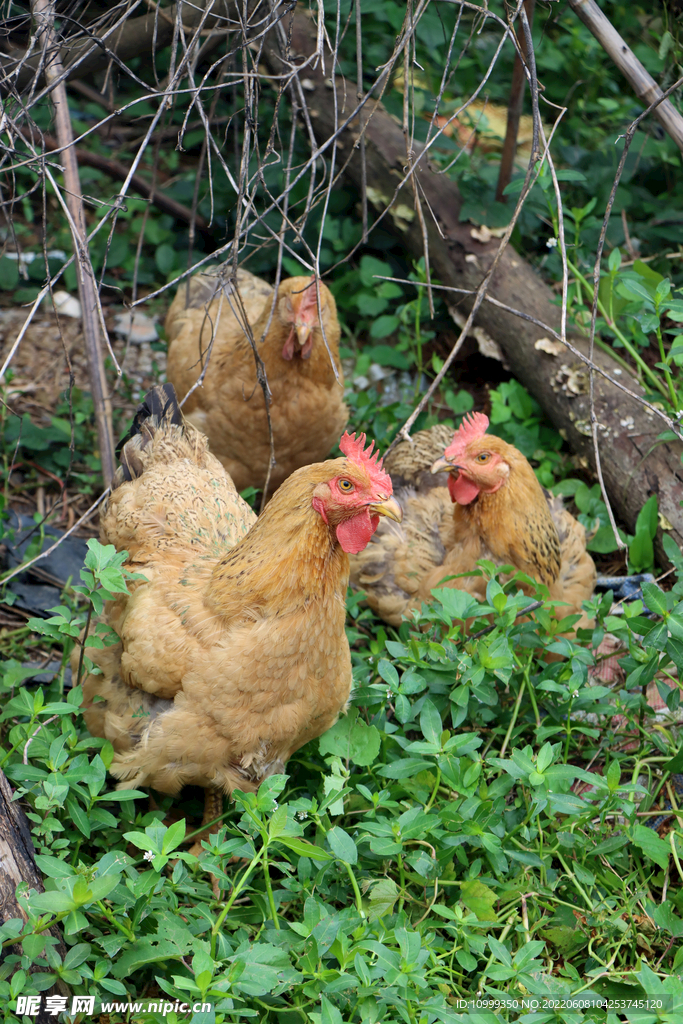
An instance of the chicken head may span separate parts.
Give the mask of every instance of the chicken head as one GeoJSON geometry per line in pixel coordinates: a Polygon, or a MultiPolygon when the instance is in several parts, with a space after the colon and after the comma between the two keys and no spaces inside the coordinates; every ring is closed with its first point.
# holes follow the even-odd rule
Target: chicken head
{"type": "Polygon", "coordinates": [[[280,299],[278,305],[278,314],[283,323],[291,325],[291,330],[282,349],[282,358],[288,361],[298,355],[304,360],[310,359],[313,347],[315,330],[320,328],[318,304],[318,290],[320,295],[320,309],[324,322],[328,301],[329,290],[313,276],[309,280],[304,277],[293,278],[283,284],[291,285],[280,299]]]}
{"type": "Polygon", "coordinates": [[[480,493],[493,494],[506,482],[510,474],[510,465],[505,456],[511,447],[496,437],[485,434],[490,422],[485,415],[477,412],[465,417],[443,457],[432,464],[431,473],[449,472],[448,487],[452,501],[462,505],[469,505],[480,493]]]}
{"type": "Polygon", "coordinates": [[[370,541],[379,523],[380,516],[386,516],[397,522],[402,521],[402,509],[393,496],[391,477],[383,470],[379,452],[373,453],[374,441],[365,449],[366,436],[345,433],[340,442],[340,449],[347,458],[335,460],[336,474],[329,479],[318,484],[313,491],[312,506],[328,526],[335,531],[336,539],[345,552],[355,554],[363,550],[370,541]]]}

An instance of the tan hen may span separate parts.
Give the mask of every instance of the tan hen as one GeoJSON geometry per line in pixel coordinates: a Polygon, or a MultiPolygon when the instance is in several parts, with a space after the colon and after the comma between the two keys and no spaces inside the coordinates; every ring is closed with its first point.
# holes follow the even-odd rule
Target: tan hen
{"type": "Polygon", "coordinates": [[[270,407],[276,459],[268,487],[271,494],[294,470],[325,458],[337,442],[349,416],[343,400],[343,379],[338,349],[340,333],[334,297],[324,284],[311,277],[294,277],[280,283],[274,304],[272,287],[246,270],[237,271],[237,292],[221,267],[197,274],[179,288],[164,323],[169,344],[167,375],[182,399],[192,388],[209,360],[204,382],[189,395],[183,410],[189,422],[208,437],[211,452],[219,459],[240,491],[249,486],[263,488],[270,460],[269,433],[264,395],[257,378],[254,355],[245,327],[245,318],[265,367],[272,400],[270,407]]]}
{"type": "Polygon", "coordinates": [[[581,612],[581,604],[593,593],[596,577],[594,562],[586,549],[586,529],[564,508],[561,500],[542,489],[529,462],[515,447],[486,432],[489,420],[482,413],[473,413],[454,434],[442,425],[419,433],[410,441],[403,442],[384,460],[405,514],[401,525],[384,523],[367,548],[352,559],[351,582],[367,593],[368,603],[381,618],[393,625],[400,625],[403,615],[431,600],[431,591],[440,585],[453,586],[484,599],[486,582],[482,577],[465,577],[442,584],[444,577],[474,571],[478,559],[488,559],[499,565],[509,564],[547,585],[552,600],[566,602],[556,613],[562,616],[581,612]]]}
{"type": "Polygon", "coordinates": [[[215,817],[222,793],[255,790],[266,776],[282,771],[289,757],[306,742],[327,730],[345,707],[351,687],[351,659],[345,632],[345,601],[349,569],[348,552],[357,553],[368,543],[382,515],[400,519],[400,508],[392,496],[391,481],[371,447],[364,452],[365,437],[344,436],[339,444],[346,457],[299,469],[282,485],[257,521],[220,464],[208,451],[206,439],[182,420],[171,384],[150,391],[125,445],[109,501],[101,517],[101,541],[130,552],[126,566],[146,577],[107,605],[104,617],[121,639],[115,646],[89,652],[103,674],[89,674],[84,683],[84,716],[92,734],[109,738],[117,752],[110,770],[124,788],[147,786],[174,795],[189,783],[207,788],[206,822],[215,817]]]}

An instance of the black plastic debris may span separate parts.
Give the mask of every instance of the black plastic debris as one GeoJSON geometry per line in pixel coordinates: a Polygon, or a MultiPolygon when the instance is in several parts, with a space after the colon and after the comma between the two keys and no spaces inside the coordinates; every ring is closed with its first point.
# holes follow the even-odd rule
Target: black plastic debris
{"type": "MultiPolygon", "coordinates": [[[[75,583],[80,583],[80,573],[87,551],[86,540],[70,535],[49,555],[9,582],[8,587],[16,597],[13,606],[36,616],[49,617],[49,609],[59,604],[62,590],[69,580],[75,583]]],[[[27,560],[26,550],[40,535],[40,531],[31,517],[10,510],[5,518],[0,521],[0,566],[3,572],[11,571],[27,560]]],[[[65,533],[52,526],[43,526],[44,536],[41,551],[50,547],[65,533]]]]}
{"type": "Polygon", "coordinates": [[[642,600],[644,606],[643,610],[646,615],[654,614],[647,607],[643,599],[642,587],[643,583],[654,583],[655,579],[652,573],[645,573],[628,576],[606,576],[598,577],[596,584],[596,591],[612,590],[616,602],[642,600]]]}

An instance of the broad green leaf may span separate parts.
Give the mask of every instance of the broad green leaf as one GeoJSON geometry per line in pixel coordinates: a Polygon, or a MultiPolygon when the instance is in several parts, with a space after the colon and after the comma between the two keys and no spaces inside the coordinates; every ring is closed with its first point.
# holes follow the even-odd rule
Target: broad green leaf
{"type": "Polygon", "coordinates": [[[494,907],[497,900],[496,894],[482,882],[476,879],[464,881],[461,885],[461,900],[466,907],[473,912],[479,921],[496,921],[497,917],[494,907]]]}
{"type": "Polygon", "coordinates": [[[667,610],[667,602],[665,594],[653,583],[647,582],[642,585],[642,592],[645,603],[650,610],[660,615],[666,614],[667,610]]]}
{"type": "Polygon", "coordinates": [[[358,857],[358,851],[356,845],[351,837],[340,826],[335,826],[327,833],[326,837],[332,851],[339,860],[352,865],[357,863],[358,857]]]}
{"type": "Polygon", "coordinates": [[[653,829],[640,825],[633,826],[632,838],[634,843],[644,854],[646,858],[653,861],[664,870],[668,863],[671,852],[669,844],[660,838],[653,829]]]}
{"type": "Polygon", "coordinates": [[[400,891],[396,883],[393,879],[387,877],[381,879],[373,885],[370,891],[370,911],[369,913],[370,921],[392,913],[394,905],[398,898],[400,891]]]}
{"type": "Polygon", "coordinates": [[[319,738],[319,753],[336,755],[361,767],[373,764],[379,753],[381,740],[380,733],[375,726],[366,724],[359,716],[358,708],[352,707],[347,715],[341,716],[334,726],[319,738]]]}
{"type": "Polygon", "coordinates": [[[409,778],[423,771],[432,767],[429,763],[419,759],[407,758],[395,761],[378,769],[377,774],[381,776],[393,779],[402,779],[409,778]]]}

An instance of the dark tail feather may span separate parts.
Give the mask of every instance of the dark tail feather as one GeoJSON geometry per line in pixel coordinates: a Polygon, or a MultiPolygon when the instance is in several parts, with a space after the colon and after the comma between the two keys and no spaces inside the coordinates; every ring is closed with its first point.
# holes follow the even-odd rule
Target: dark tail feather
{"type": "Polygon", "coordinates": [[[150,442],[156,429],[163,421],[168,425],[182,425],[183,419],[173,384],[169,382],[162,385],[156,385],[148,392],[135,414],[131,428],[120,441],[116,449],[116,453],[120,460],[123,479],[129,481],[141,475],[143,466],[139,454],[150,442]]]}

